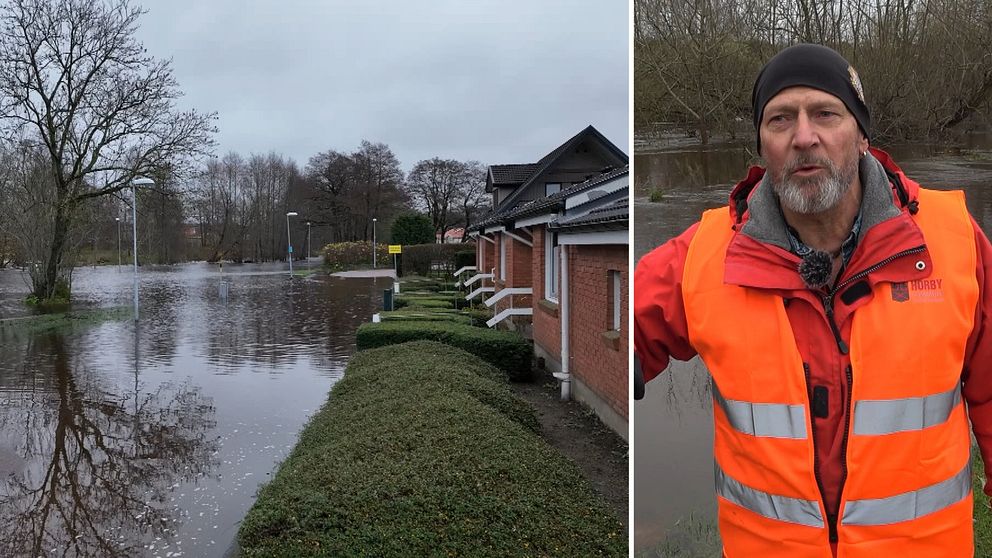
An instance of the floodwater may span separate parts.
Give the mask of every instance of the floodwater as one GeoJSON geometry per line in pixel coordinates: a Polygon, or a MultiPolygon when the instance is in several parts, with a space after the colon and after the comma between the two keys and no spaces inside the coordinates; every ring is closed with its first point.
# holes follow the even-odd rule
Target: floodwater
{"type": "MultiPolygon", "coordinates": [[[[645,399],[634,403],[634,521],[635,551],[658,549],[661,543],[677,539],[684,556],[720,556],[699,532],[714,523],[716,508],[713,486],[712,441],[713,432],[711,399],[706,368],[697,358],[687,362],[673,361],[668,370],[647,385],[645,399]]],[[[705,148],[681,145],[635,155],[634,260],[683,231],[698,219],[703,210],[726,204],[731,186],[745,176],[750,155],[744,147],[725,145],[705,148]],[[661,202],[648,201],[652,191],[661,191],[661,202]]],[[[992,234],[992,134],[970,135],[962,147],[951,149],[935,145],[902,145],[885,148],[908,175],[926,187],[937,189],[964,189],[970,211],[987,235],[992,234]]]]}
{"type": "MultiPolygon", "coordinates": [[[[259,484],[266,482],[294,445],[302,425],[321,407],[354,348],[354,330],[372,315],[391,279],[289,278],[284,264],[225,266],[223,276],[215,265],[200,264],[140,269],[140,320],[107,321],[65,333],[0,336],[0,557],[221,557],[233,554],[238,524],[253,503],[259,484]],[[227,297],[221,297],[221,282],[227,282],[227,297]]],[[[74,275],[74,298],[82,307],[131,305],[132,268],[79,268],[74,275]]],[[[28,290],[18,270],[0,270],[0,317],[19,310],[28,290]]]]}

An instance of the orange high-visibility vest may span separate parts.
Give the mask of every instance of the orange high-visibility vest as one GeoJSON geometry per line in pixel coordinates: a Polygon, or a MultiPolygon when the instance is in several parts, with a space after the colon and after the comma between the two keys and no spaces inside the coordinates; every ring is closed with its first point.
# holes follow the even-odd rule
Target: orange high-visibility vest
{"type": "MultiPolygon", "coordinates": [[[[971,557],[973,553],[969,428],[960,389],[966,343],[973,327],[978,294],[975,235],[961,193],[919,190],[919,211],[913,218],[923,232],[932,261],[930,278],[942,280],[939,296],[906,299],[905,284],[878,283],[869,302],[854,312],[850,340],[850,408],[848,416],[847,473],[836,521],[839,558],[918,557],[971,557]]],[[[724,257],[733,233],[727,207],[705,213],[688,251],[683,280],[683,293],[690,340],[710,371],[714,388],[715,466],[719,527],[727,557],[830,558],[828,520],[814,474],[814,449],[805,370],[781,296],[766,291],[724,283],[724,257]]]]}

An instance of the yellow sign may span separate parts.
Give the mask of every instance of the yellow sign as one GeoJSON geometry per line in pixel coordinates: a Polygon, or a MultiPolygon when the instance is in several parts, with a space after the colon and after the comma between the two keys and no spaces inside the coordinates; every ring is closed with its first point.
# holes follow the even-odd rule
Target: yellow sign
{"type": "Polygon", "coordinates": [[[388,253],[391,254],[401,254],[402,252],[402,245],[388,245],[388,253]]]}

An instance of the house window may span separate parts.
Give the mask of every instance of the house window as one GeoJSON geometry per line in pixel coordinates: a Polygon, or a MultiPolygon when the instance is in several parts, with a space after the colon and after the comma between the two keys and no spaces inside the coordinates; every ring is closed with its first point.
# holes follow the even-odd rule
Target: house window
{"type": "Polygon", "coordinates": [[[504,234],[500,234],[500,265],[499,278],[502,282],[506,280],[507,255],[508,245],[508,236],[504,234]]]}
{"type": "Polygon", "coordinates": [[[609,309],[608,323],[611,330],[619,331],[621,326],[622,306],[622,291],[621,272],[617,270],[609,270],[608,273],[609,309]]]}
{"type": "Polygon", "coordinates": [[[561,248],[558,243],[558,235],[550,231],[546,231],[545,254],[545,299],[558,303],[561,248]]]}
{"type": "Polygon", "coordinates": [[[561,183],[545,183],[546,196],[550,196],[557,193],[561,191],[561,183]]]}

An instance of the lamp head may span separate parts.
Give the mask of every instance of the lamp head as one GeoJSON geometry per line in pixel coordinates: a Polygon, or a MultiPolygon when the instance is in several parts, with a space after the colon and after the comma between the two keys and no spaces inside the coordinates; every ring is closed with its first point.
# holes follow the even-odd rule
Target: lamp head
{"type": "Polygon", "coordinates": [[[154,185],[154,181],[152,179],[144,177],[138,177],[132,180],[132,184],[136,186],[149,186],[154,185]]]}
{"type": "Polygon", "coordinates": [[[293,217],[298,216],[298,213],[296,212],[287,212],[287,217],[293,217]]]}

